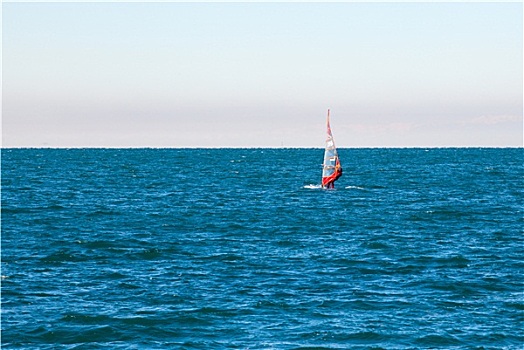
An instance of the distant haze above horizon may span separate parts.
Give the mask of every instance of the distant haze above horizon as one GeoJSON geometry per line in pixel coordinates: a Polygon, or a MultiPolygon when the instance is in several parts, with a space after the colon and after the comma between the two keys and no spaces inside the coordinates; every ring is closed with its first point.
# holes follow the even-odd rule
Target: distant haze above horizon
{"type": "Polygon", "coordinates": [[[4,3],[2,7],[3,17],[2,80],[2,147],[322,147],[325,140],[325,120],[327,109],[331,108],[331,124],[336,143],[340,148],[368,147],[521,147],[523,140],[523,3],[364,3],[358,2],[336,3],[118,3],[4,3]]]}

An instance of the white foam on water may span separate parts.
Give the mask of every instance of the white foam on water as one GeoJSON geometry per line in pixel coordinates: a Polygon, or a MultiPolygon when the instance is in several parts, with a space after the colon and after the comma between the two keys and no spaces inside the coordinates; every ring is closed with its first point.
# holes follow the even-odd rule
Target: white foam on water
{"type": "Polygon", "coordinates": [[[310,189],[320,189],[323,187],[320,185],[311,184],[303,186],[303,188],[310,189]]]}
{"type": "Polygon", "coordinates": [[[344,188],[349,189],[355,189],[364,190],[364,189],[363,187],[355,186],[348,186],[344,188]]]}

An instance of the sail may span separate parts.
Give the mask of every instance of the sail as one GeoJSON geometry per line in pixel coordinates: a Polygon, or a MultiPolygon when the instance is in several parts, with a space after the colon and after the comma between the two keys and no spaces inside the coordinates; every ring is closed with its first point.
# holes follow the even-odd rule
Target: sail
{"type": "Polygon", "coordinates": [[[330,125],[330,112],[328,108],[327,121],[327,136],[325,149],[324,156],[322,178],[322,186],[333,186],[334,181],[338,179],[342,174],[340,162],[335,144],[330,125]]]}

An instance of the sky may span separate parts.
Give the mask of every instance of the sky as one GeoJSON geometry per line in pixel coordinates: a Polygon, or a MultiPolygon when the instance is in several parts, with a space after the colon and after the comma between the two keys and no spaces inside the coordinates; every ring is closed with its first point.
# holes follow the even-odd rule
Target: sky
{"type": "Polygon", "coordinates": [[[324,147],[326,109],[331,108],[331,124],[337,147],[523,147],[523,6],[521,2],[445,3],[418,2],[250,3],[171,2],[143,3],[3,2],[2,10],[2,147],[324,147]]]}

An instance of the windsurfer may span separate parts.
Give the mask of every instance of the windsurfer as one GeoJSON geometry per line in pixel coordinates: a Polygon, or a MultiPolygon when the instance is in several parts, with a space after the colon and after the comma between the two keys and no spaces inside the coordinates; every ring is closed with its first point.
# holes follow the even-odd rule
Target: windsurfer
{"type": "Polygon", "coordinates": [[[327,134],[323,165],[322,178],[322,188],[326,188],[330,189],[334,188],[334,183],[342,174],[342,170],[331,130],[329,118],[329,110],[328,108],[327,121],[327,134]]]}

